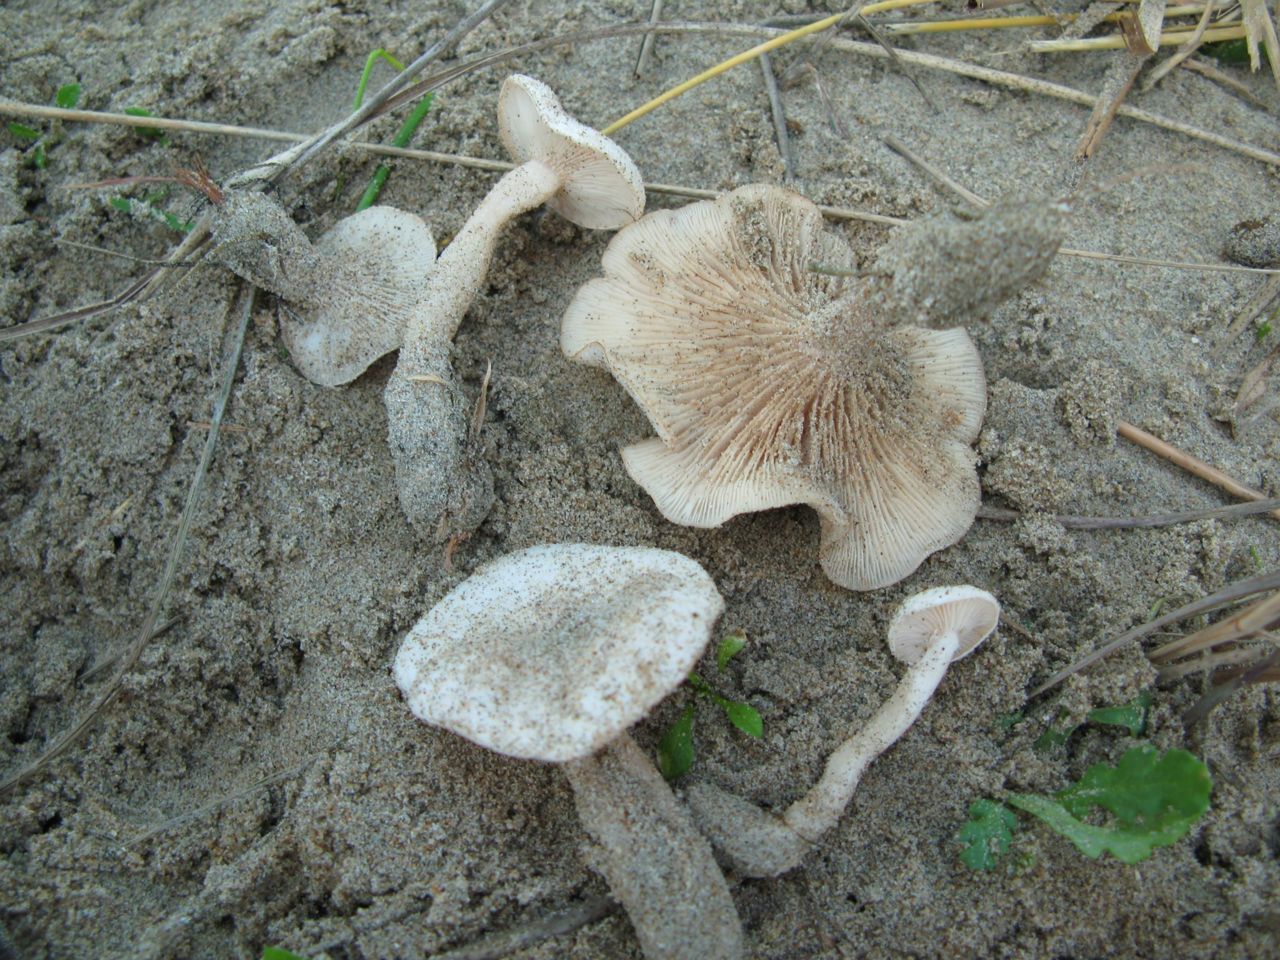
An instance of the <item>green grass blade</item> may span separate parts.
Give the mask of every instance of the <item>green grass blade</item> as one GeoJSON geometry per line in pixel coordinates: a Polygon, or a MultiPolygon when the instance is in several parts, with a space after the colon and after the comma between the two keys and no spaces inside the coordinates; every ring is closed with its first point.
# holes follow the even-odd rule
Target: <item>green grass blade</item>
{"type": "Polygon", "coordinates": [[[379,48],[372,51],[368,56],[359,80],[354,102],[353,110],[359,110],[362,104],[371,72],[378,59],[383,59],[391,65],[398,71],[404,71],[404,65],[384,49],[379,48]]]}

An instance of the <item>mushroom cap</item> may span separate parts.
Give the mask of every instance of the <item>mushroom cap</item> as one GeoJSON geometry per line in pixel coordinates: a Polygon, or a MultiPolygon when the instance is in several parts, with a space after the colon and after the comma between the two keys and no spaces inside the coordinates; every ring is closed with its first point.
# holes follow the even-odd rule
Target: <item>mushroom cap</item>
{"type": "Polygon", "coordinates": [[[858,591],[888,585],[910,574],[930,553],[956,542],[971,525],[981,498],[971,448],[985,412],[986,391],[981,359],[963,329],[882,328],[871,310],[867,282],[815,272],[813,263],[849,266],[854,258],[846,243],[826,233],[819,209],[798,194],[778,187],[753,184],[713,200],[652,213],[616,234],[603,255],[604,276],[581,287],[563,318],[561,344],[569,358],[609,369],[645,412],[659,436],[624,448],[624,465],[670,521],[709,528],[741,513],[806,502],[821,516],[820,562],[832,581],[858,591]]]}
{"type": "Polygon", "coordinates": [[[645,195],[642,177],[630,156],[606,136],[570,117],[553,91],[542,82],[525,75],[513,74],[504,81],[499,95],[498,114],[500,136],[507,151],[517,164],[538,160],[556,170],[564,183],[547,205],[574,223],[590,229],[615,229],[639,219],[645,207],[645,195]]]}
{"type": "Polygon", "coordinates": [[[903,602],[891,620],[888,630],[888,643],[893,656],[911,666],[919,661],[936,638],[953,631],[960,635],[960,643],[951,662],[961,659],[983,642],[996,628],[1000,612],[999,602],[987,591],[968,585],[936,587],[916,594],[903,602]]]}
{"type": "Polygon", "coordinates": [[[314,244],[319,263],[311,297],[286,302],[281,325],[284,340],[295,366],[311,381],[324,386],[338,386],[356,379],[376,360],[400,346],[410,317],[421,307],[424,278],[436,261],[436,247],[429,226],[417,215],[388,206],[372,206],[340,221],[314,244]]]}
{"type": "Polygon", "coordinates": [[[695,561],[674,552],[648,548],[619,548],[574,544],[538,546],[517,552],[483,566],[436,605],[407,635],[394,662],[394,675],[414,715],[491,749],[515,757],[559,762],[589,756],[627,729],[683,681],[706,646],[724,603],[710,577],[695,561]]]}

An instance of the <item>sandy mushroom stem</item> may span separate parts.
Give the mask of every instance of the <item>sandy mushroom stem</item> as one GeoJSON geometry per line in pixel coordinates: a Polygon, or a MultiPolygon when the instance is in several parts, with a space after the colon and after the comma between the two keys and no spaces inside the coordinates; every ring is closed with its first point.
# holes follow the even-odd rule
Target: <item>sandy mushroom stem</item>
{"type": "Polygon", "coordinates": [[[532,160],[506,173],[488,194],[436,262],[428,276],[422,304],[407,328],[397,365],[385,388],[389,441],[395,463],[400,504],[413,525],[426,536],[442,540],[455,533],[471,532],[483,517],[493,497],[485,477],[478,477],[465,463],[471,411],[455,383],[449,357],[452,338],[485,277],[500,233],[510,219],[545,202],[560,188],[561,177],[546,164],[532,160]]]}
{"type": "Polygon", "coordinates": [[[575,792],[576,809],[585,828],[601,847],[596,867],[606,878],[613,894],[626,908],[646,958],[650,960],[730,960],[743,956],[742,928],[725,881],[706,840],[700,834],[654,766],[629,736],[624,734],[595,755],[563,764],[575,792]]]}
{"type": "Polygon", "coordinates": [[[869,764],[902,736],[918,717],[940,683],[960,644],[960,635],[953,631],[938,638],[927,650],[918,662],[910,667],[893,694],[863,729],[843,743],[829,758],[822,777],[809,792],[786,811],[782,819],[797,835],[811,842],[836,825],[853,794],[863,773],[869,764]]]}
{"type": "Polygon", "coordinates": [[[439,344],[450,342],[486,276],[496,244],[504,228],[511,219],[541,205],[553,196],[562,185],[561,176],[548,165],[536,160],[526,162],[506,173],[490,191],[445,249],[429,273],[422,306],[405,334],[405,346],[401,352],[396,374],[409,375],[420,372],[413,366],[419,346],[429,353],[439,344]]]}

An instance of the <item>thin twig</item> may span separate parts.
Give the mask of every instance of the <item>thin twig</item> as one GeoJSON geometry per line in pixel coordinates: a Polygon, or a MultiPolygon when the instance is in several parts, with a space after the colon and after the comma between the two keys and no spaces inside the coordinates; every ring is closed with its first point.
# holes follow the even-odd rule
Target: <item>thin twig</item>
{"type": "Polygon", "coordinates": [[[163,821],[149,828],[126,843],[126,847],[134,847],[176,827],[188,825],[263,788],[294,777],[303,771],[318,758],[324,755],[323,751],[313,755],[300,763],[261,778],[243,787],[230,792],[198,807],[163,821]]]}
{"type": "Polygon", "coordinates": [[[83,736],[120,691],[123,679],[137,664],[143,651],[155,633],[178,568],[195,513],[203,483],[215,450],[221,424],[230,396],[252,312],[255,289],[243,284],[239,296],[239,316],[210,420],[211,425],[161,576],[159,585],[139,632],[122,658],[116,671],[84,716],[58,738],[34,761],[0,783],[0,796],[39,774],[54,760],[63,754],[83,736]]]}
{"type": "Polygon", "coordinates": [[[1280,508],[1280,497],[1255,502],[1172,513],[1127,517],[1102,517],[1073,515],[1029,514],[1019,511],[987,506],[980,507],[977,515],[979,519],[1006,522],[1017,521],[1027,516],[1045,516],[1067,529],[1095,530],[1155,528],[1211,519],[1233,519],[1269,512],[1280,508]]]}
{"type": "MultiPolygon", "coordinates": [[[[649,31],[644,36],[634,68],[633,73],[636,78],[641,78],[651,56],[656,36],[655,32],[649,31]]],[[[658,23],[661,17],[664,0],[653,0],[648,20],[649,26],[658,23]]]]}
{"type": "Polygon", "coordinates": [[[989,206],[989,202],[964,186],[942,170],[924,159],[897,137],[889,132],[881,135],[882,141],[891,149],[918,167],[938,184],[951,191],[977,209],[982,209],[989,206]]]}
{"type": "MultiPolygon", "coordinates": [[[[1077,258],[1108,261],[1143,266],[1211,272],[1280,276],[1280,268],[1260,268],[1231,264],[1189,262],[1086,250],[1064,246],[1058,249],[1060,254],[1077,258]]],[[[466,167],[500,173],[514,169],[511,162],[436,151],[397,147],[364,141],[352,141],[348,145],[371,154],[453,164],[466,167]]],[[[285,131],[148,117],[148,121],[163,121],[165,128],[272,140],[301,142],[307,139],[306,135],[285,131]]],[[[907,219],[830,205],[819,205],[820,212],[831,218],[858,220],[892,226],[909,223],[907,219]]],[[[722,195],[722,191],[662,183],[645,183],[646,192],[698,199],[714,199],[722,195]]],[[[14,103],[0,99],[0,114],[13,107],[12,113],[28,116],[58,116],[65,111],[35,105],[14,103]]],[[[103,123],[131,122],[137,118],[128,115],[79,111],[85,121],[103,123]]],[[[0,341],[17,338],[16,327],[0,331],[0,341]]],[[[105,306],[115,305],[115,300],[105,302],[105,306]]]]}
{"type": "Polygon", "coordinates": [[[1205,719],[1210,711],[1216,706],[1227,699],[1243,686],[1269,678],[1280,665],[1280,650],[1278,650],[1224,683],[1213,688],[1183,714],[1184,726],[1191,727],[1205,719]]]}
{"type": "Polygon", "coordinates": [[[1243,83],[1209,63],[1197,57],[1192,57],[1181,64],[1181,68],[1195,72],[1231,90],[1253,105],[1263,110],[1274,113],[1272,107],[1243,83]]]}
{"type": "Polygon", "coordinates": [[[1215,5],[1207,2],[1191,38],[1166,60],[1152,69],[1141,85],[1142,92],[1148,92],[1166,75],[1195,53],[1199,48],[1212,17],[1215,5]]]}
{"type": "Polygon", "coordinates": [[[435,960],[495,960],[548,939],[570,933],[597,921],[619,910],[619,904],[608,896],[595,896],[526,924],[487,936],[471,944],[434,955],[435,960]]]}
{"type": "Polygon", "coordinates": [[[335,140],[380,114],[382,108],[398,93],[410,84],[418,73],[481,24],[497,9],[510,0],[487,0],[479,8],[461,21],[440,40],[429,48],[374,94],[366,99],[363,105],[343,120],[308,138],[304,143],[255,166],[229,181],[229,185],[244,185],[262,179],[276,183],[287,171],[302,167],[335,140]]]}
{"type": "Polygon", "coordinates": [[[1124,646],[1151,634],[1169,625],[1228,604],[1257,593],[1280,588],[1280,570],[1231,584],[1208,596],[1187,604],[1156,619],[1135,627],[1120,636],[1056,673],[1030,692],[1028,699],[1038,696],[1070,677],[1124,646]]]}
{"type": "MultiPolygon", "coordinates": [[[[1240,483],[1224,472],[1130,423],[1117,421],[1117,432],[1120,436],[1150,451],[1192,474],[1213,484],[1240,499],[1256,501],[1268,499],[1266,494],[1240,483]]],[[[1280,520],[1280,509],[1270,514],[1280,520]]]]}
{"type": "Polygon", "coordinates": [[[778,149],[784,164],[784,182],[791,183],[795,178],[795,167],[783,104],[781,98],[777,78],[774,72],[770,56],[766,53],[759,58],[764,84],[769,101],[778,149]]]}
{"type": "MultiPolygon", "coordinates": [[[[665,23],[652,26],[645,24],[626,24],[546,38],[459,64],[426,79],[387,101],[383,112],[477,69],[502,63],[518,57],[563,45],[641,34],[648,31],[676,34],[703,34],[732,37],[781,37],[785,31],[760,26],[741,24],[665,23]]],[[[916,51],[897,50],[898,57],[907,62],[1007,88],[1056,98],[1090,107],[1098,100],[1093,95],[1059,84],[916,51]]],[[[1119,115],[1199,140],[1271,165],[1280,166],[1280,154],[1125,104],[1118,110],[1119,115]]],[[[879,59],[887,56],[878,45],[835,37],[829,43],[830,48],[853,54],[879,59]]],[[[57,109],[17,103],[0,98],[0,113],[34,116],[63,116],[57,109]]],[[[152,122],[155,118],[133,118],[134,125],[162,126],[152,122]]],[[[280,139],[294,139],[295,134],[280,139]]]]}

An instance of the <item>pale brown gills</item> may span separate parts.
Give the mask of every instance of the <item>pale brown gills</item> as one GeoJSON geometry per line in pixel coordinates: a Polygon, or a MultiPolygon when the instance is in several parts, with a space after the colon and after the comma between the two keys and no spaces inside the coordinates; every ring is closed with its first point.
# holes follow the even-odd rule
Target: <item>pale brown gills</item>
{"type": "Polygon", "coordinates": [[[604,256],[605,275],[582,288],[566,314],[561,342],[569,355],[608,368],[644,409],[660,436],[624,449],[626,466],[668,519],[691,526],[714,526],[739,513],[798,503],[811,504],[822,517],[821,561],[831,579],[855,590],[890,584],[910,572],[930,553],[957,540],[971,523],[979,497],[970,444],[977,434],[986,402],[980,358],[963,330],[885,329],[867,309],[870,280],[835,277],[811,270],[813,262],[847,264],[852,257],[844,243],[825,233],[818,209],[796,193],[755,185],[716,200],[652,214],[618,234],[604,256]]]}

